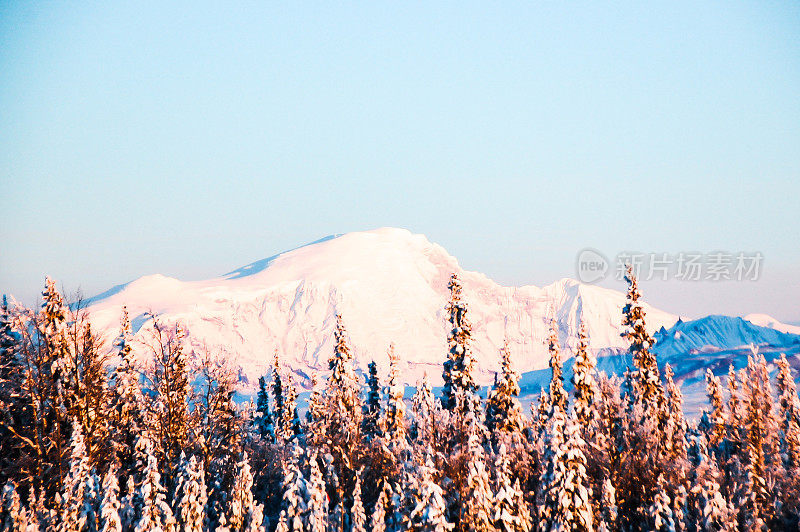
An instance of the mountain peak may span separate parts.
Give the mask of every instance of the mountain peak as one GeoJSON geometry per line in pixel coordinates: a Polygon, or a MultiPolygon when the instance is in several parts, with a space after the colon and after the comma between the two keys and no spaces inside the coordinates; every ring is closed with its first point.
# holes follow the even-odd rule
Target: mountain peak
{"type": "MultiPolygon", "coordinates": [[[[413,382],[426,371],[436,382],[446,355],[448,280],[453,271],[460,274],[474,329],[472,348],[478,363],[478,381],[489,382],[499,363],[498,351],[507,338],[521,372],[547,366],[547,343],[551,316],[557,318],[562,346],[568,350],[574,346],[580,322],[586,323],[592,349],[622,349],[625,345],[619,333],[624,294],[565,278],[549,286],[504,287],[480,273],[465,271],[443,247],[405,229],[386,227],[373,230],[334,235],[252,263],[215,279],[187,282],[160,276],[147,276],[108,292],[104,299],[95,299],[89,310],[98,329],[116,330],[122,305],[127,305],[132,318],[143,324],[138,336],[146,339],[150,311],[166,322],[182,322],[189,347],[227,354],[239,365],[251,384],[268,369],[273,350],[278,349],[287,367],[291,367],[302,382],[314,371],[327,371],[327,359],[333,347],[334,315],[342,315],[349,332],[357,364],[363,368],[371,359],[387,367],[386,348],[393,342],[405,366],[406,381],[413,382]]],[[[653,330],[675,323],[675,317],[647,306],[648,326],[653,330]]]]}

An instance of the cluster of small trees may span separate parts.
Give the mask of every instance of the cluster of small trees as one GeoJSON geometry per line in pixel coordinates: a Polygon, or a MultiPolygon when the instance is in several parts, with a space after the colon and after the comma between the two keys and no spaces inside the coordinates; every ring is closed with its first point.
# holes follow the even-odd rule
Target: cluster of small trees
{"type": "Polygon", "coordinates": [[[584,328],[580,327],[570,394],[564,388],[559,340],[554,322],[549,340],[551,381],[526,417],[519,401],[519,380],[507,346],[500,351],[501,370],[483,398],[473,377],[474,361],[470,349],[471,327],[458,276],[450,278],[448,353],[443,365],[444,386],[438,399],[424,377],[408,402],[399,372],[399,355],[389,346],[390,373],[383,383],[375,363],[369,365],[366,383],[358,376],[343,319],[337,316],[334,347],[325,383],[314,377],[306,411],[301,413],[292,372],[284,370],[276,352],[271,374],[260,379],[256,404],[233,402],[237,374],[221,361],[204,353],[185,352],[181,329],[154,321],[151,338],[135,350],[127,314],[114,345],[114,369],[108,369],[102,344],[79,307],[69,308],[48,279],[39,312],[4,305],[0,314],[0,479],[4,485],[0,502],[0,530],[127,531],[394,531],[729,530],[797,529],[800,500],[800,403],[788,362],[781,357],[774,395],[765,359],[754,353],[746,367],[729,373],[726,391],[714,373],[706,374],[710,407],[696,423],[683,417],[681,392],[668,365],[660,370],[645,325],[636,279],[628,272],[629,291],[622,318],[634,365],[621,379],[597,372],[584,328]]]}

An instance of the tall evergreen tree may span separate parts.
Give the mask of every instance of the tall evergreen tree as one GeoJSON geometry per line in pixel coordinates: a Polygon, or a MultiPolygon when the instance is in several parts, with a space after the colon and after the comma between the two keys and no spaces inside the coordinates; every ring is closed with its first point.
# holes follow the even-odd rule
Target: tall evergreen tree
{"type": "Polygon", "coordinates": [[[652,524],[652,530],[659,532],[675,532],[676,526],[669,496],[665,489],[663,477],[659,477],[658,488],[653,504],[649,508],[650,519],[652,524]]]}
{"type": "Polygon", "coordinates": [[[493,529],[493,493],[490,484],[489,473],[486,467],[485,454],[478,435],[474,433],[470,435],[468,446],[468,452],[466,461],[467,473],[463,516],[460,523],[463,530],[488,531],[493,529]]]}
{"type": "Polygon", "coordinates": [[[631,266],[628,266],[625,275],[628,286],[626,304],[623,309],[622,325],[624,329],[621,336],[631,343],[629,349],[636,370],[634,377],[636,388],[634,395],[634,400],[641,403],[644,415],[651,417],[656,416],[662,403],[663,391],[660,382],[659,370],[655,353],[651,350],[655,342],[646,329],[644,309],[639,301],[641,296],[638,287],[638,283],[631,266]]]}
{"type": "Polygon", "coordinates": [[[400,380],[399,360],[393,345],[389,350],[390,371],[389,380],[387,388],[387,403],[385,413],[381,423],[381,428],[388,440],[393,450],[401,450],[405,448],[407,444],[406,435],[405,414],[406,408],[404,400],[405,387],[400,380]]]}
{"type": "Polygon", "coordinates": [[[370,520],[370,530],[373,532],[386,532],[387,510],[391,500],[391,488],[385,480],[382,484],[380,492],[376,501],[374,507],[370,520]]]}
{"type": "Polygon", "coordinates": [[[505,445],[501,443],[495,463],[495,493],[493,498],[492,523],[495,530],[506,532],[528,532],[531,528],[530,511],[524,498],[518,480],[512,483],[512,475],[505,445]]]}
{"type": "Polygon", "coordinates": [[[262,375],[259,379],[259,389],[257,397],[255,423],[256,432],[266,441],[270,442],[274,442],[275,436],[275,432],[274,419],[269,407],[269,394],[267,389],[266,378],[262,375]]]}
{"type": "Polygon", "coordinates": [[[594,527],[586,473],[585,445],[580,435],[579,426],[574,417],[568,418],[555,406],[548,435],[546,458],[547,464],[541,480],[544,493],[544,500],[540,510],[540,527],[543,532],[566,530],[583,531],[591,531],[594,527]]]}
{"type": "Polygon", "coordinates": [[[777,377],[779,417],[781,433],[781,449],[785,467],[790,471],[800,467],[800,401],[798,397],[796,385],[786,356],[783,352],[778,360],[779,371],[777,377]]]}
{"type": "Polygon", "coordinates": [[[417,382],[416,390],[412,398],[412,411],[411,434],[412,438],[425,442],[432,443],[435,435],[435,419],[436,403],[426,372],[420,381],[417,382]]]}
{"type": "MultiPolygon", "coordinates": [[[[380,434],[380,429],[379,425],[381,417],[381,393],[377,365],[374,360],[368,364],[367,391],[367,397],[364,405],[363,428],[364,437],[370,439],[380,434]]],[[[389,348],[392,353],[394,348],[393,345],[389,348]]]]}
{"type": "Polygon", "coordinates": [[[142,483],[139,488],[139,498],[142,503],[141,514],[135,526],[135,532],[173,532],[176,525],[172,511],[167,502],[166,495],[167,491],[162,484],[157,461],[152,448],[152,443],[146,438],[143,443],[147,462],[144,470],[142,483]]]}
{"type": "MultiPolygon", "coordinates": [[[[321,470],[320,470],[316,455],[311,455],[309,462],[309,480],[307,486],[308,494],[307,499],[308,511],[307,509],[306,528],[309,532],[324,532],[327,525],[329,517],[328,510],[328,499],[326,491],[326,487],[321,470]]],[[[338,520],[334,515],[331,525],[337,529],[343,529],[344,525],[344,516],[340,516],[338,520]]]]}
{"type": "Polygon", "coordinates": [[[664,438],[664,445],[667,454],[667,458],[672,461],[683,461],[686,457],[686,447],[685,442],[686,424],[683,409],[683,400],[682,393],[679,386],[673,380],[674,373],[670,365],[666,363],[665,370],[666,406],[667,415],[664,438]]]}
{"type": "MultiPolygon", "coordinates": [[[[453,273],[449,281],[450,298],[446,308],[449,315],[450,330],[448,334],[448,344],[449,350],[447,359],[444,364],[442,402],[445,409],[453,411],[456,407],[456,395],[459,390],[469,393],[475,393],[479,388],[473,377],[474,360],[470,348],[472,326],[467,316],[467,305],[462,299],[462,287],[461,282],[457,274],[453,273]]],[[[471,404],[467,400],[464,405],[471,404]]]]}
{"type": "Polygon", "coordinates": [[[276,422],[276,428],[278,432],[282,432],[284,430],[282,425],[284,417],[283,409],[284,405],[284,396],[282,378],[282,372],[278,350],[276,347],[274,354],[272,372],[272,391],[274,402],[274,415],[276,422]]]}
{"type": "Polygon", "coordinates": [[[351,532],[366,532],[366,517],[361,494],[361,482],[360,475],[356,475],[356,480],[353,495],[353,502],[350,514],[351,514],[351,532]]]}
{"type": "MultiPolygon", "coordinates": [[[[150,346],[154,353],[154,364],[150,378],[155,394],[150,405],[150,414],[154,422],[155,434],[151,443],[155,446],[153,450],[162,467],[166,489],[173,490],[180,455],[191,439],[190,400],[193,394],[190,381],[188,358],[183,346],[185,332],[180,325],[169,326],[154,319],[150,346]]],[[[163,479],[159,475],[159,483],[163,479]]],[[[156,496],[155,491],[150,494],[156,496]]]]}
{"type": "Polygon", "coordinates": [[[247,453],[244,453],[241,460],[237,463],[231,499],[226,512],[226,522],[231,532],[264,532],[263,521],[263,506],[259,503],[255,502],[253,494],[253,477],[248,459],[247,453]]]}
{"type": "Polygon", "coordinates": [[[26,509],[21,502],[16,485],[12,481],[8,481],[2,490],[0,505],[0,529],[4,532],[30,532],[32,528],[36,527],[35,521],[31,520],[26,509]]]}
{"type": "Polygon", "coordinates": [[[495,433],[499,431],[510,434],[520,434],[524,426],[524,419],[521,406],[518,397],[520,392],[519,381],[519,375],[513,367],[511,360],[511,352],[506,339],[501,352],[501,371],[488,395],[487,404],[486,422],[490,432],[495,433]]]}
{"type": "MultiPolygon", "coordinates": [[[[335,341],[334,351],[328,361],[331,371],[324,394],[325,405],[324,420],[324,429],[327,451],[334,459],[333,463],[344,485],[350,489],[354,480],[352,464],[355,464],[360,451],[358,445],[361,435],[362,408],[361,387],[355,372],[352,353],[347,337],[347,332],[341,316],[337,316],[336,327],[334,335],[335,341]]],[[[344,508],[338,495],[331,501],[334,508],[338,507],[344,516],[344,508]]]]}
{"type": "Polygon", "coordinates": [[[445,532],[453,529],[453,524],[447,521],[446,514],[446,504],[442,488],[436,483],[434,478],[435,466],[428,454],[418,466],[418,474],[419,482],[418,487],[412,495],[414,504],[407,517],[409,528],[421,532],[445,532]]]}
{"type": "Polygon", "coordinates": [[[73,431],[70,444],[71,451],[69,472],[65,481],[63,493],[61,500],[61,511],[60,530],[68,532],[96,531],[96,516],[91,503],[87,504],[88,495],[85,490],[91,482],[91,471],[80,424],[76,422],[73,431]]]}
{"type": "Polygon", "coordinates": [[[206,507],[208,500],[204,471],[201,464],[192,456],[188,461],[183,453],[180,462],[178,477],[173,503],[174,515],[179,529],[183,532],[202,532],[206,524],[206,507]]]}
{"type": "Polygon", "coordinates": [[[578,334],[578,342],[573,369],[572,381],[574,393],[574,408],[577,420],[581,427],[584,437],[588,437],[590,425],[595,418],[595,404],[598,395],[597,384],[594,377],[596,360],[589,350],[588,339],[585,324],[581,323],[578,334]]]}
{"type": "Polygon", "coordinates": [[[108,470],[102,482],[102,499],[100,509],[100,532],[122,532],[122,524],[120,516],[120,491],[116,471],[116,466],[112,465],[108,470]]]}
{"type": "Polygon", "coordinates": [[[719,378],[715,376],[711,370],[707,368],[706,373],[706,381],[707,393],[711,406],[711,413],[710,417],[711,425],[711,430],[708,436],[709,445],[714,449],[718,449],[722,442],[725,435],[725,426],[726,414],[724,408],[722,386],[719,378]]]}
{"type": "Polygon", "coordinates": [[[145,402],[140,384],[141,374],[137,366],[132,345],[132,331],[127,309],[123,307],[120,323],[120,332],[114,343],[119,361],[111,375],[109,412],[111,420],[113,449],[119,463],[119,474],[124,486],[129,476],[134,474],[136,441],[144,430],[148,430],[144,417],[145,402]]]}
{"type": "Polygon", "coordinates": [[[550,357],[549,362],[551,370],[551,377],[549,393],[549,400],[552,407],[557,407],[563,412],[567,412],[568,397],[563,385],[562,363],[559,345],[557,322],[551,319],[550,334],[548,340],[548,348],[550,357]]]}
{"type": "Polygon", "coordinates": [[[302,532],[306,530],[304,520],[308,505],[308,487],[299,465],[299,448],[296,448],[291,459],[286,467],[286,471],[282,484],[283,494],[280,514],[276,532],[302,532]]]}

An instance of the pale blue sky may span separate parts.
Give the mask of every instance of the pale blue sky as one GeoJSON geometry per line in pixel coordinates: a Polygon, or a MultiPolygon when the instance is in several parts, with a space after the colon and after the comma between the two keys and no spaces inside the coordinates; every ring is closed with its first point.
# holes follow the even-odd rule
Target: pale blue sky
{"type": "Polygon", "coordinates": [[[574,274],[575,253],[588,245],[611,255],[628,248],[646,251],[762,251],[765,276],[757,283],[648,283],[644,290],[654,304],[685,314],[766,312],[785,320],[800,320],[800,264],[798,206],[800,190],[800,5],[796,2],[665,2],[417,3],[225,2],[81,2],[0,2],[0,289],[32,303],[46,273],[89,294],[155,271],[185,279],[206,278],[328,234],[386,226],[406,227],[444,245],[462,264],[508,284],[545,283],[574,274]]]}

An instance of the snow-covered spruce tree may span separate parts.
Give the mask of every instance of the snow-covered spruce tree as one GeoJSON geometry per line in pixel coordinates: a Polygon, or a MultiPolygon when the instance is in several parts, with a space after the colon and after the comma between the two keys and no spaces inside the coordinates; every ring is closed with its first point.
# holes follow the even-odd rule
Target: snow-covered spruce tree
{"type": "MultiPolygon", "coordinates": [[[[322,457],[322,462],[324,466],[323,479],[328,495],[328,519],[329,527],[339,530],[346,526],[347,513],[346,513],[344,500],[346,494],[345,487],[340,479],[337,469],[335,459],[329,452],[322,457]]],[[[346,475],[349,471],[343,470],[342,473],[346,475]]]]}
{"type": "Polygon", "coordinates": [[[210,523],[215,524],[218,510],[223,510],[228,505],[235,480],[236,466],[242,451],[245,415],[240,412],[233,399],[238,379],[238,372],[228,364],[223,357],[213,356],[206,350],[199,353],[195,352],[195,360],[200,362],[196,372],[196,401],[194,401],[194,430],[198,434],[196,447],[209,483],[214,488],[209,493],[210,523]]]}
{"type": "Polygon", "coordinates": [[[67,346],[62,366],[64,402],[69,419],[80,424],[84,437],[85,447],[91,466],[104,468],[106,459],[111,449],[109,434],[107,393],[108,395],[107,374],[104,357],[100,353],[101,340],[93,331],[86,312],[81,308],[82,302],[78,301],[69,313],[69,322],[66,330],[67,346]]]}
{"type": "Polygon", "coordinates": [[[144,417],[145,402],[140,385],[141,373],[135,362],[135,354],[132,348],[132,334],[131,325],[126,307],[123,307],[120,323],[120,332],[114,343],[120,360],[111,375],[109,413],[111,422],[113,446],[119,465],[120,480],[125,485],[135,466],[135,448],[138,437],[146,428],[144,417]]]}
{"type": "Polygon", "coordinates": [[[122,524],[120,516],[120,492],[116,470],[116,466],[112,465],[108,470],[104,476],[101,488],[102,496],[100,507],[100,522],[99,532],[122,532],[122,524]]]}
{"type": "Polygon", "coordinates": [[[523,429],[525,421],[522,412],[522,408],[518,399],[520,391],[519,382],[519,375],[513,367],[511,360],[511,352],[506,339],[501,350],[501,372],[496,378],[494,386],[488,393],[486,409],[486,425],[496,440],[499,433],[514,435],[519,435],[523,429]]]}
{"type": "Polygon", "coordinates": [[[684,518],[690,530],[736,530],[736,520],[721,492],[719,483],[721,475],[716,463],[709,455],[705,437],[698,429],[690,430],[689,443],[687,454],[690,466],[688,478],[689,484],[689,491],[686,497],[686,509],[684,518]]]}
{"type": "Polygon", "coordinates": [[[322,420],[324,440],[322,448],[324,453],[332,458],[330,465],[337,474],[339,484],[335,487],[331,487],[331,518],[332,522],[340,517],[344,522],[347,506],[344,502],[345,494],[350,494],[354,483],[354,470],[360,459],[361,451],[362,400],[360,382],[355,372],[352,353],[347,337],[347,332],[341,317],[337,315],[334,335],[335,343],[334,349],[328,361],[331,370],[324,393],[325,408],[322,420]]]}
{"type": "Polygon", "coordinates": [[[591,433],[591,426],[596,417],[595,405],[599,393],[595,379],[596,359],[589,350],[588,339],[584,322],[581,324],[578,333],[578,342],[573,369],[573,375],[571,381],[573,385],[574,403],[574,408],[577,420],[580,425],[584,439],[588,439],[591,433]]]}
{"type": "Polygon", "coordinates": [[[31,372],[27,371],[23,364],[20,345],[22,335],[14,330],[20,310],[11,310],[4,294],[0,311],[0,485],[12,478],[22,482],[24,476],[20,470],[19,464],[24,462],[20,459],[26,454],[22,449],[35,447],[25,443],[31,428],[36,425],[30,422],[31,410],[29,400],[25,392],[25,382],[31,372]]]}
{"type": "Polygon", "coordinates": [[[336,440],[335,444],[348,445],[356,440],[359,432],[362,411],[361,404],[360,385],[355,373],[353,363],[353,358],[347,337],[347,332],[341,316],[337,315],[336,319],[335,340],[334,350],[328,362],[331,373],[328,379],[325,395],[328,421],[327,426],[329,438],[336,440]]]}
{"type": "Polygon", "coordinates": [[[669,495],[666,490],[664,479],[660,476],[658,482],[658,489],[653,502],[649,509],[650,522],[652,527],[651,530],[658,532],[675,532],[676,525],[669,495]]]}
{"type": "Polygon", "coordinates": [[[485,531],[493,530],[492,518],[493,500],[493,493],[485,460],[485,454],[478,434],[472,433],[469,438],[466,465],[467,470],[465,496],[463,502],[463,513],[460,525],[463,530],[485,531]]]}
{"type": "Polygon", "coordinates": [[[305,522],[309,499],[307,483],[302,473],[299,462],[302,452],[299,447],[295,445],[292,456],[287,465],[282,485],[283,493],[280,516],[277,525],[276,532],[302,532],[306,531],[305,522]]]}
{"type": "Polygon", "coordinates": [[[602,481],[601,496],[599,512],[599,522],[596,529],[600,532],[610,532],[618,529],[617,518],[616,493],[610,479],[606,478],[602,481]]]}
{"type": "MultiPolygon", "coordinates": [[[[328,510],[328,498],[326,490],[326,486],[318,463],[316,454],[312,454],[309,460],[309,479],[307,485],[307,514],[305,518],[306,530],[309,532],[324,532],[328,524],[329,519],[328,510]]],[[[331,521],[331,526],[338,530],[344,529],[344,520],[342,515],[339,522],[331,521]]]]}
{"type": "Polygon", "coordinates": [[[551,319],[550,334],[548,339],[549,363],[552,372],[549,391],[549,400],[552,408],[558,407],[563,412],[567,412],[568,396],[563,385],[562,363],[559,344],[557,322],[551,319]]]}
{"type": "Polygon", "coordinates": [[[710,419],[711,425],[709,434],[707,436],[710,448],[717,454],[722,443],[725,433],[725,421],[727,417],[724,407],[722,386],[719,378],[714,375],[709,367],[705,374],[707,394],[711,405],[710,419]]]}
{"type": "MultiPolygon", "coordinates": [[[[370,440],[376,436],[380,435],[380,430],[379,425],[381,417],[381,393],[377,365],[374,360],[368,364],[367,391],[367,397],[364,406],[362,431],[365,438],[370,440]]],[[[391,353],[394,348],[392,344],[389,349],[391,353]]]]}
{"type": "Polygon", "coordinates": [[[234,481],[231,496],[225,512],[225,521],[227,528],[230,532],[264,532],[263,522],[264,518],[263,507],[260,503],[255,502],[253,495],[253,477],[248,459],[247,453],[244,453],[241,459],[235,466],[234,481]]]}
{"type": "Polygon", "coordinates": [[[442,489],[434,480],[435,467],[430,455],[426,453],[423,461],[417,465],[418,479],[415,492],[408,494],[413,498],[414,504],[407,516],[407,525],[409,529],[422,532],[445,532],[453,529],[453,524],[448,522],[446,516],[446,503],[442,489]]]}
{"type": "Polygon", "coordinates": [[[505,445],[500,444],[494,466],[495,484],[495,491],[492,501],[490,522],[494,530],[509,532],[528,532],[531,528],[530,512],[518,481],[512,482],[512,475],[505,445]]]}
{"type": "Polygon", "coordinates": [[[70,444],[71,453],[70,454],[69,471],[65,480],[63,492],[61,499],[61,509],[60,530],[66,532],[97,531],[97,518],[95,502],[91,500],[92,492],[87,492],[87,488],[92,489],[92,474],[80,424],[76,422],[74,426],[70,444]]]}
{"type": "MultiPolygon", "coordinates": [[[[448,356],[444,364],[442,402],[445,409],[452,411],[456,409],[456,395],[459,390],[469,393],[475,393],[479,387],[474,381],[473,374],[474,360],[470,349],[471,331],[471,324],[467,316],[467,305],[462,299],[462,287],[461,282],[457,274],[453,272],[449,282],[450,298],[446,307],[451,328],[448,334],[448,356]]],[[[472,401],[466,401],[463,406],[469,406],[472,401]]]]}
{"type": "Polygon", "coordinates": [[[645,416],[652,417],[656,416],[660,409],[663,398],[663,391],[660,381],[659,370],[655,353],[651,349],[655,342],[646,329],[645,320],[645,313],[639,300],[640,296],[637,279],[633,273],[632,267],[628,266],[625,275],[628,286],[626,304],[623,308],[623,314],[622,325],[624,329],[621,336],[630,342],[629,351],[632,357],[635,368],[634,379],[636,387],[633,400],[642,404],[642,409],[645,416]]]}
{"type": "Polygon", "coordinates": [[[436,428],[434,424],[435,422],[436,401],[426,373],[424,373],[422,379],[417,382],[416,389],[412,399],[411,437],[415,440],[432,444],[434,440],[436,428]]]}
{"type": "Polygon", "coordinates": [[[284,393],[282,379],[282,370],[278,351],[276,347],[274,354],[272,373],[272,391],[274,402],[274,415],[276,426],[276,432],[280,435],[286,434],[283,427],[284,413],[284,393]]]}
{"type": "Polygon", "coordinates": [[[324,394],[319,382],[319,377],[317,373],[313,373],[311,377],[311,391],[308,402],[308,409],[306,413],[306,423],[305,427],[306,439],[307,444],[313,448],[317,448],[322,445],[326,438],[325,429],[325,401],[324,394]]]}
{"type": "Polygon", "coordinates": [[[255,423],[255,430],[263,440],[271,443],[275,441],[275,432],[274,419],[269,407],[269,393],[267,389],[266,378],[262,375],[259,379],[259,390],[257,396],[255,423]]]}
{"type": "Polygon", "coordinates": [[[68,339],[68,323],[69,311],[55,286],[55,282],[47,277],[42,296],[42,305],[38,312],[16,308],[15,319],[18,325],[14,330],[18,337],[16,351],[24,368],[24,377],[15,385],[22,408],[10,419],[4,416],[0,417],[0,422],[3,426],[3,436],[11,436],[11,442],[2,445],[5,450],[10,446],[14,449],[9,455],[3,455],[4,460],[16,456],[16,465],[9,468],[9,476],[39,489],[47,499],[52,499],[60,492],[65,477],[70,448],[68,444],[71,422],[68,413],[66,400],[68,359],[71,345],[68,339]]]}
{"type": "Polygon", "coordinates": [[[301,423],[299,417],[297,402],[297,390],[292,375],[288,372],[283,379],[283,396],[282,419],[280,424],[279,435],[280,439],[285,443],[297,438],[301,431],[301,423]]]}
{"type": "MultiPolygon", "coordinates": [[[[140,514],[142,505],[139,491],[136,487],[136,482],[134,475],[130,475],[126,482],[126,494],[120,498],[120,508],[119,513],[123,531],[128,531],[133,530],[140,514]]],[[[143,441],[138,444],[143,445],[143,441]]]]}
{"type": "Polygon", "coordinates": [[[666,406],[667,416],[665,426],[664,445],[667,457],[674,463],[680,464],[686,459],[686,446],[685,442],[686,424],[683,409],[683,399],[680,386],[675,383],[673,379],[674,374],[670,365],[666,363],[665,370],[666,406]]]}
{"type": "Polygon", "coordinates": [[[405,414],[406,408],[404,400],[405,388],[400,379],[399,359],[395,351],[394,346],[390,346],[388,354],[390,363],[390,371],[387,389],[387,403],[385,412],[380,424],[392,452],[399,452],[407,447],[407,438],[405,420],[405,414]]]}
{"type": "MultiPolygon", "coordinates": [[[[154,319],[149,346],[154,353],[152,370],[148,376],[156,393],[151,400],[149,407],[149,413],[153,420],[151,427],[153,433],[152,440],[148,439],[153,447],[153,452],[163,467],[164,483],[172,489],[174,482],[180,455],[184,447],[191,443],[190,401],[193,391],[191,386],[187,355],[183,349],[184,331],[180,325],[169,326],[154,319]]],[[[159,482],[163,481],[159,475],[159,482]]]]}
{"type": "Polygon", "coordinates": [[[351,532],[366,532],[367,521],[361,495],[361,481],[360,474],[357,474],[353,494],[353,502],[350,514],[351,532]]]}
{"type": "Polygon", "coordinates": [[[775,448],[774,441],[777,437],[773,424],[771,388],[766,363],[762,356],[749,356],[747,372],[749,376],[744,383],[746,394],[746,416],[747,438],[746,442],[747,462],[746,467],[748,500],[746,506],[746,523],[748,527],[765,527],[770,520],[772,511],[769,472],[767,460],[774,454],[770,451],[775,448]]]}
{"type": "Polygon", "coordinates": [[[161,482],[161,476],[159,472],[157,460],[153,452],[152,444],[148,438],[143,441],[147,461],[142,482],[139,488],[139,498],[142,503],[141,514],[134,528],[135,532],[173,532],[176,525],[172,511],[166,500],[166,490],[161,482]]]}
{"type": "Polygon", "coordinates": [[[391,488],[386,480],[384,480],[381,486],[380,492],[374,506],[371,517],[369,521],[369,529],[373,532],[386,532],[387,528],[387,509],[391,502],[392,491],[391,488]]]}
{"type": "Polygon", "coordinates": [[[781,440],[781,450],[786,469],[794,475],[793,470],[800,468],[800,401],[793,376],[786,356],[783,352],[778,360],[777,386],[779,395],[778,403],[779,407],[779,418],[782,435],[781,440]]]}
{"type": "Polygon", "coordinates": [[[581,437],[578,423],[574,416],[568,418],[558,407],[554,406],[546,447],[546,468],[541,478],[544,500],[540,508],[540,529],[544,532],[559,530],[589,531],[593,530],[593,515],[588,488],[588,480],[586,476],[586,459],[584,454],[585,444],[581,437]]]}
{"type": "Polygon", "coordinates": [[[531,425],[535,440],[538,444],[540,455],[544,449],[543,444],[546,438],[546,432],[549,425],[552,412],[552,407],[550,401],[550,397],[546,390],[542,386],[537,403],[531,403],[531,416],[532,414],[531,425]]]}
{"type": "Polygon", "coordinates": [[[204,472],[201,463],[196,460],[193,455],[188,461],[183,453],[181,457],[175,493],[173,500],[173,512],[179,529],[183,532],[203,532],[206,522],[206,506],[208,499],[204,472]]]}
{"type": "Polygon", "coordinates": [[[606,465],[603,477],[611,478],[613,471],[620,471],[622,458],[626,451],[624,433],[624,410],[618,378],[612,378],[603,373],[598,376],[598,402],[596,406],[597,416],[595,421],[596,427],[593,436],[593,441],[589,442],[598,461],[606,465]]]}
{"type": "Polygon", "coordinates": [[[8,481],[2,490],[0,505],[0,529],[4,532],[31,532],[31,530],[39,530],[35,520],[31,518],[26,508],[22,505],[17,488],[13,481],[8,481]]]}

